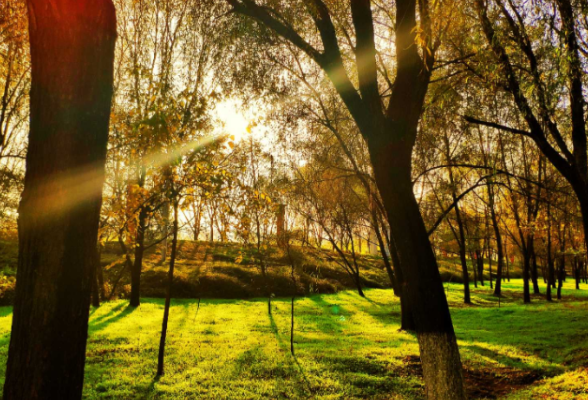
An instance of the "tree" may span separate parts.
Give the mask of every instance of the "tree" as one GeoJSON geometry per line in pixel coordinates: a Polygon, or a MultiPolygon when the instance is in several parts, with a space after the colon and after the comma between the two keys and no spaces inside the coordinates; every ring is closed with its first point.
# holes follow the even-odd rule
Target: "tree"
{"type": "Polygon", "coordinates": [[[62,0],[51,2],[52,7],[39,0],[30,0],[28,4],[32,69],[29,146],[26,162],[25,186],[19,209],[19,255],[14,313],[4,392],[4,399],[81,399],[82,391],[90,296],[90,285],[96,249],[113,82],[113,66],[116,31],[115,8],[110,0],[62,0]]]}
{"type": "Polygon", "coordinates": [[[513,126],[500,121],[481,120],[470,115],[465,118],[470,122],[496,128],[512,134],[528,137],[534,142],[547,159],[571,185],[580,205],[584,229],[588,231],[588,161],[585,111],[583,59],[581,55],[585,45],[581,39],[585,34],[586,27],[577,16],[581,14],[580,5],[567,0],[556,0],[554,7],[543,5],[537,6],[525,3],[518,4],[514,2],[474,0],[479,25],[489,47],[493,62],[500,70],[500,78],[492,79],[494,67],[475,73],[488,78],[488,82],[495,82],[500,90],[510,95],[522,122],[513,126]],[[503,20],[502,29],[498,28],[492,20],[492,15],[503,20]],[[558,101],[565,95],[567,102],[558,101]],[[526,126],[526,130],[519,127],[526,126]]]}
{"type": "MultiPolygon", "coordinates": [[[[321,0],[304,0],[296,10],[304,10],[319,34],[322,50],[318,49],[297,32],[293,20],[287,18],[293,7],[285,7],[281,1],[266,3],[261,6],[252,0],[227,0],[236,12],[252,18],[298,48],[319,66],[329,78],[358,127],[367,144],[378,188],[384,204],[399,257],[408,301],[412,310],[419,343],[428,398],[459,399],[465,398],[461,362],[449,311],[435,257],[413,190],[411,172],[412,152],[416,138],[421,112],[429,84],[436,51],[440,43],[431,36],[431,12],[427,1],[419,1],[419,13],[421,24],[417,25],[417,0],[397,0],[396,5],[395,28],[395,46],[396,76],[394,84],[388,79],[389,102],[385,107],[379,88],[377,57],[371,0],[351,0],[351,17],[355,32],[356,45],[353,50],[359,85],[359,91],[354,85],[347,71],[332,10],[321,0]]],[[[309,21],[301,15],[297,15],[298,25],[309,21]]],[[[389,78],[384,67],[384,78],[389,78]]]]}
{"type": "Polygon", "coordinates": [[[27,128],[28,110],[28,94],[30,87],[30,66],[27,50],[27,34],[26,3],[21,0],[7,0],[0,3],[0,230],[14,230],[14,217],[18,204],[18,194],[22,189],[24,158],[26,149],[25,132],[27,128]]]}

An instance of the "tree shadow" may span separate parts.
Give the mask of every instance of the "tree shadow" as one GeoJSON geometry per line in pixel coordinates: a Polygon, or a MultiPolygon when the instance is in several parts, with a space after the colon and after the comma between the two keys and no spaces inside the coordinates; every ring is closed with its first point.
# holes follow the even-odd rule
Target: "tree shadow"
{"type": "Polygon", "coordinates": [[[281,349],[288,354],[296,366],[296,368],[306,386],[306,389],[311,393],[315,393],[316,391],[313,387],[308,378],[305,372],[296,355],[296,353],[294,350],[294,354],[291,353],[289,345],[285,343],[280,334],[279,329],[272,314],[269,314],[270,328],[276,338],[281,349]]]}
{"type": "Polygon", "coordinates": [[[466,349],[478,355],[483,358],[488,358],[495,362],[506,366],[524,370],[539,370],[535,368],[530,364],[525,362],[521,359],[517,357],[511,357],[507,355],[502,354],[494,350],[489,349],[478,345],[472,344],[461,345],[461,349],[466,349]]]}
{"type": "Polygon", "coordinates": [[[121,303],[113,308],[106,314],[96,318],[89,323],[89,331],[96,332],[104,329],[110,325],[128,316],[134,312],[138,308],[121,303]]]}

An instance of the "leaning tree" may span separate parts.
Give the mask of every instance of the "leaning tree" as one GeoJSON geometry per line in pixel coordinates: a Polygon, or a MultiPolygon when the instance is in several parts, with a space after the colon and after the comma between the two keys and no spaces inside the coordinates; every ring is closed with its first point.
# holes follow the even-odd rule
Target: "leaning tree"
{"type": "Polygon", "coordinates": [[[402,288],[413,317],[420,347],[424,378],[428,397],[432,399],[465,399],[461,362],[455,335],[437,264],[413,189],[411,170],[412,155],[424,102],[431,78],[435,57],[440,41],[432,35],[431,11],[427,0],[419,0],[417,25],[417,0],[396,0],[395,9],[375,8],[389,17],[395,11],[392,23],[395,35],[393,47],[396,75],[392,80],[388,73],[390,65],[378,63],[383,57],[376,47],[375,23],[371,0],[350,0],[350,8],[337,2],[318,0],[283,1],[227,0],[235,12],[251,18],[289,44],[295,46],[322,69],[335,88],[361,133],[368,147],[376,181],[390,224],[393,240],[398,252],[400,268],[404,279],[402,288]],[[358,88],[354,83],[349,71],[356,71],[358,88]],[[348,14],[352,20],[347,24],[348,14]],[[354,30],[354,41],[350,35],[354,30]],[[316,31],[318,37],[311,36],[316,31]]]}

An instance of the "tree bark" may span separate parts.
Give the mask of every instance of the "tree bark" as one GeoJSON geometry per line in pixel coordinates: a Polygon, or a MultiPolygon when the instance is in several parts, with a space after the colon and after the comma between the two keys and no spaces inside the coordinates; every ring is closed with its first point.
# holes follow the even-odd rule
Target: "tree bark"
{"type": "Polygon", "coordinates": [[[16,293],[3,399],[80,399],[82,394],[92,271],[95,260],[113,84],[113,67],[116,26],[115,10],[110,0],[57,0],[49,3],[41,0],[28,0],[32,75],[30,102],[30,129],[24,188],[19,209],[19,254],[16,293]]]}
{"type": "Polygon", "coordinates": [[[401,330],[408,331],[415,331],[416,327],[409,304],[408,296],[403,293],[407,289],[404,283],[404,279],[400,265],[400,260],[397,249],[392,237],[387,237],[388,242],[388,246],[391,256],[399,291],[401,310],[401,330]]]}

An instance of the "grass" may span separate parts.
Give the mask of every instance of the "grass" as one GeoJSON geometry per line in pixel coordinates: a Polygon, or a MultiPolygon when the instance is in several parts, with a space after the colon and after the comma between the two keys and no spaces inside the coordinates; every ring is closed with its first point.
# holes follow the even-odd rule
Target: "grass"
{"type": "MultiPolygon", "coordinates": [[[[369,289],[365,300],[352,291],[296,299],[295,358],[289,354],[289,325],[290,299],[274,298],[272,316],[268,316],[266,299],[236,300],[202,300],[199,309],[196,300],[175,300],[171,310],[166,359],[166,374],[159,380],[155,379],[157,349],[163,311],[163,300],[145,299],[140,307],[131,310],[123,300],[110,302],[91,310],[84,395],[88,399],[356,399],[421,399],[423,394],[417,342],[413,335],[399,331],[400,305],[390,289],[369,289]]],[[[588,375],[588,290],[575,291],[570,280],[564,286],[564,300],[550,304],[536,297],[531,305],[523,305],[519,294],[522,281],[505,284],[505,295],[499,308],[488,287],[473,289],[474,306],[463,306],[460,284],[446,284],[470,394],[474,398],[545,399],[587,399],[588,375]]],[[[11,308],[0,307],[0,379],[3,379],[11,319],[11,308]]]]}
{"type": "MultiPolygon", "coordinates": [[[[245,249],[237,243],[201,242],[183,241],[179,244],[174,292],[178,298],[195,298],[199,297],[240,299],[266,296],[269,291],[277,296],[304,295],[315,293],[332,293],[356,287],[353,280],[335,260],[339,257],[330,251],[321,251],[311,248],[293,248],[292,253],[296,269],[297,283],[294,287],[291,278],[291,266],[289,257],[281,250],[276,247],[270,247],[264,251],[263,259],[267,269],[267,279],[263,276],[255,258],[256,251],[252,248],[245,249]]],[[[168,267],[167,263],[161,263],[160,249],[151,248],[144,258],[141,289],[143,296],[157,298],[165,296],[168,267]]],[[[363,255],[359,259],[363,286],[374,288],[384,288],[391,285],[381,258],[363,255]]],[[[107,280],[112,283],[123,267],[122,256],[114,245],[109,243],[102,255],[102,263],[105,267],[107,280]]],[[[128,274],[124,274],[119,289],[130,283],[128,274]]]]}
{"type": "MultiPolygon", "coordinates": [[[[322,252],[310,247],[293,247],[292,253],[296,269],[297,286],[292,285],[290,260],[283,251],[272,245],[264,253],[264,262],[267,266],[267,279],[263,277],[255,257],[256,252],[254,248],[244,248],[238,243],[203,242],[181,241],[179,245],[174,292],[178,298],[194,298],[198,297],[243,299],[267,296],[268,289],[277,296],[306,295],[317,293],[335,293],[343,290],[356,288],[354,281],[336,261],[340,256],[324,248],[322,252]]],[[[160,249],[151,248],[144,257],[141,289],[143,297],[164,298],[167,279],[168,264],[160,262],[160,249]]],[[[390,282],[381,257],[363,254],[357,257],[361,272],[362,285],[368,288],[389,288],[390,282]]],[[[123,265],[123,257],[115,243],[109,243],[102,255],[102,263],[106,270],[106,280],[111,283],[116,280],[123,265]]],[[[449,282],[463,282],[460,261],[456,258],[444,258],[439,261],[439,267],[443,279],[449,282]]],[[[120,297],[125,297],[130,290],[128,274],[124,274],[120,284],[120,297]]],[[[519,275],[519,268],[513,268],[511,276],[519,275]]],[[[486,264],[486,280],[489,275],[486,264]]]]}
{"type": "MultiPolygon", "coordinates": [[[[257,264],[255,247],[246,248],[237,243],[180,241],[174,283],[174,293],[177,298],[195,298],[200,297],[226,299],[239,299],[265,297],[269,292],[277,296],[303,296],[318,293],[327,294],[355,288],[354,281],[337,262],[340,256],[326,249],[318,250],[311,247],[292,247],[292,254],[296,270],[296,286],[291,281],[291,260],[283,251],[272,245],[263,251],[264,262],[267,267],[267,278],[262,276],[260,268],[257,264]]],[[[104,271],[106,293],[110,294],[114,283],[118,282],[114,294],[114,298],[127,298],[130,293],[130,275],[124,266],[124,258],[117,243],[109,242],[102,252],[101,264],[104,271]]],[[[165,297],[168,266],[167,262],[161,263],[161,245],[148,248],[143,261],[141,284],[141,293],[143,297],[158,298],[165,297]]],[[[11,305],[13,301],[18,249],[18,242],[14,239],[0,241],[0,305],[11,305]]],[[[390,288],[390,281],[380,256],[358,255],[362,285],[367,288],[390,288]]],[[[444,281],[457,283],[463,281],[459,258],[439,258],[439,270],[444,281]]],[[[511,272],[512,277],[520,276],[520,268],[516,267],[511,272]]],[[[486,263],[485,278],[489,276],[489,267],[486,263]]],[[[473,279],[471,265],[469,279],[473,279]]]]}

